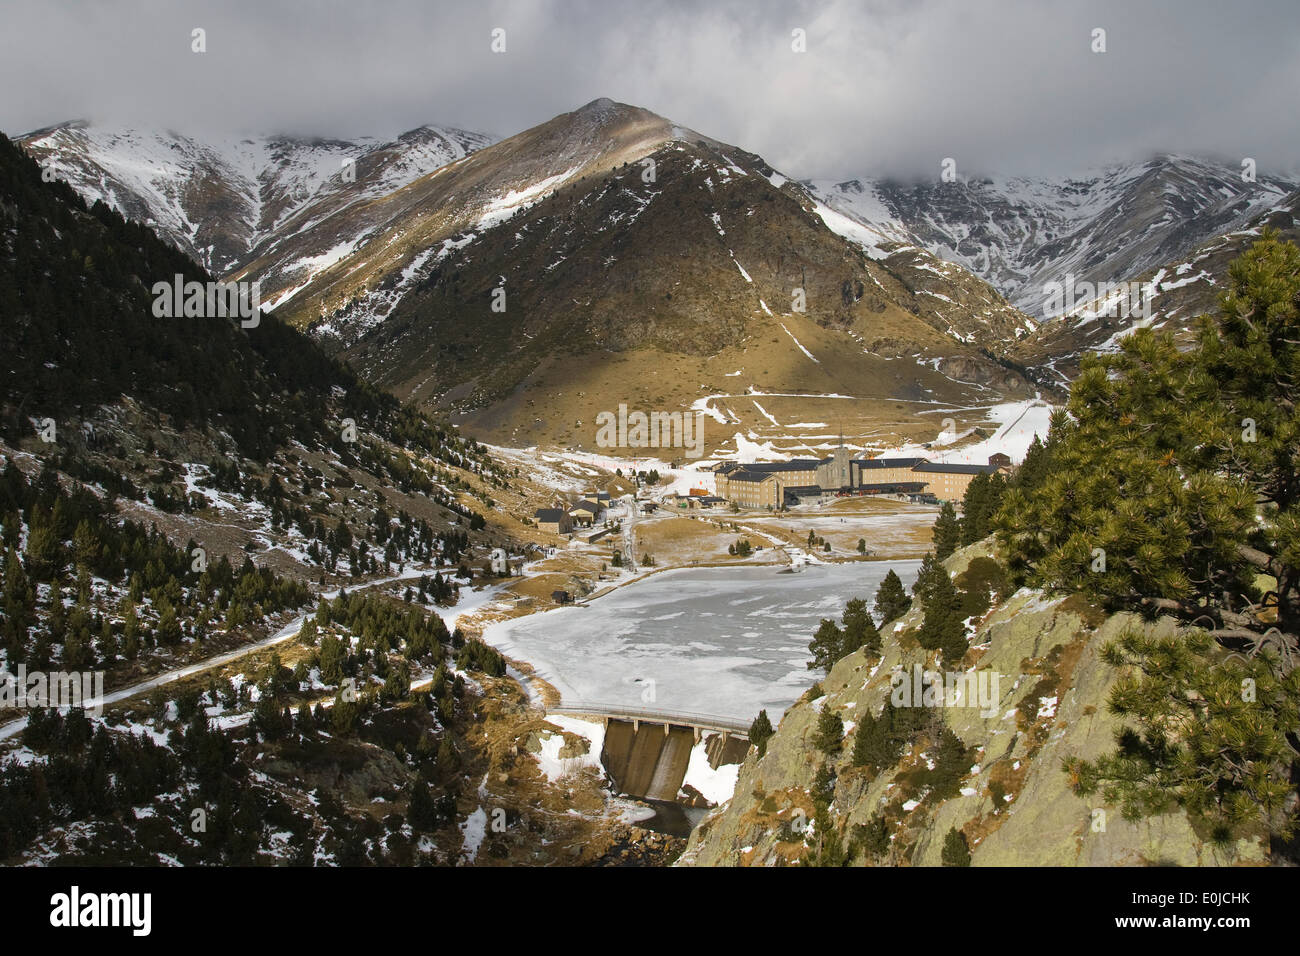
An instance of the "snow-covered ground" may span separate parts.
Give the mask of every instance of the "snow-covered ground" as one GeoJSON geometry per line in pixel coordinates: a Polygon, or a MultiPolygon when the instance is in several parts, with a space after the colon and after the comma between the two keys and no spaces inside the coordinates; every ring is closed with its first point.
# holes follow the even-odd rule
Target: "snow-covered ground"
{"type": "Polygon", "coordinates": [[[917,560],[815,565],[795,574],[782,574],[769,567],[676,569],[652,575],[580,606],[568,607],[489,625],[483,639],[508,655],[533,664],[539,676],[557,687],[565,704],[596,703],[655,711],[706,714],[746,721],[765,708],[774,722],[817,676],[807,669],[807,646],[821,618],[839,619],[846,601],[857,596],[872,601],[877,585],[892,567],[908,585],[916,577],[917,560]]]}
{"type": "Polygon", "coordinates": [[[985,464],[990,455],[1000,452],[1008,455],[1014,463],[1021,463],[1036,434],[1046,440],[1054,407],[1037,399],[993,405],[986,410],[987,417],[999,425],[990,437],[976,442],[945,450],[944,445],[951,443],[961,437],[940,432],[939,439],[928,449],[918,444],[910,443],[881,450],[876,453],[879,457],[925,457],[932,461],[953,464],[985,464]]]}
{"type": "Polygon", "coordinates": [[[740,768],[740,764],[722,764],[715,770],[710,765],[705,743],[701,742],[692,749],[682,787],[691,786],[711,803],[716,805],[730,799],[734,792],[740,768]]]}
{"type": "Polygon", "coordinates": [[[535,755],[543,772],[553,783],[585,767],[591,767],[600,773],[604,773],[600,760],[603,747],[605,730],[603,722],[588,720],[562,715],[548,715],[548,721],[560,727],[563,731],[584,738],[588,741],[588,752],[574,757],[560,757],[565,741],[564,734],[546,733],[542,735],[541,751],[535,755]]]}

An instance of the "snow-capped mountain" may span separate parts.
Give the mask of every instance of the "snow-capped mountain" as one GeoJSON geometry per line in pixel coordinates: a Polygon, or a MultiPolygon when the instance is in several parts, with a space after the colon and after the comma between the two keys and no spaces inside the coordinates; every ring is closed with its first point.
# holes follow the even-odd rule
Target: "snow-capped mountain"
{"type": "MultiPolygon", "coordinates": [[[[917,250],[879,263],[827,227],[809,193],[754,153],[701,136],[637,107],[598,101],[473,154],[409,187],[427,197],[314,281],[304,295],[340,295],[344,303],[325,312],[314,328],[340,336],[348,357],[368,378],[400,394],[467,416],[475,432],[509,444],[542,434],[559,444],[576,445],[581,425],[602,409],[639,401],[650,407],[695,408],[698,401],[739,392],[799,399],[789,418],[823,437],[828,422],[859,414],[835,399],[847,396],[920,403],[989,401],[994,395],[1033,393],[1023,374],[988,354],[1032,330],[1034,324],[968,271],[917,250]],[[397,301],[380,319],[375,306],[390,289],[397,301]]],[[[727,425],[740,424],[753,402],[725,400],[727,425]]]]}
{"type": "Polygon", "coordinates": [[[1281,239],[1300,242],[1297,220],[1300,215],[1300,191],[1294,192],[1255,217],[1243,228],[1217,235],[1180,256],[1134,277],[1129,287],[1140,289],[1140,310],[1128,309],[1114,294],[1078,304],[1060,320],[1043,324],[1038,332],[1015,344],[1011,351],[1011,359],[1039,370],[1042,380],[1067,384],[1077,373],[1081,359],[1087,354],[1116,351],[1127,336],[1140,327],[1172,332],[1177,340],[1190,346],[1195,337],[1195,318],[1215,312],[1226,284],[1230,264],[1258,239],[1266,227],[1277,231],[1281,239]]]}
{"type": "Polygon", "coordinates": [[[287,232],[308,228],[313,220],[339,208],[387,195],[493,141],[491,137],[458,129],[423,125],[393,138],[309,139],[279,136],[247,138],[198,138],[169,131],[113,129],[76,121],[23,136],[20,143],[58,178],[65,179],[89,201],[100,199],[132,219],[140,220],[212,271],[222,275],[240,267],[287,232]]]}
{"type": "Polygon", "coordinates": [[[450,254],[544,197],[596,173],[608,171],[644,157],[658,145],[676,137],[702,141],[706,138],[674,125],[650,112],[601,99],[485,148],[365,203],[341,204],[290,224],[283,237],[267,245],[242,269],[242,276],[260,279],[264,295],[288,321],[301,325],[316,324],[318,332],[351,342],[387,317],[407,292],[422,281],[450,254]]]}
{"type": "Polygon", "coordinates": [[[1298,184],[1293,177],[1259,175],[1255,182],[1243,182],[1241,167],[1184,156],[1162,156],[1147,161],[1107,167],[1083,176],[1062,178],[978,178],[916,183],[866,179],[808,184],[828,210],[827,223],[878,257],[903,245],[918,245],[941,259],[962,265],[991,284],[1019,309],[1041,319],[1052,319],[1064,311],[1050,302],[1045,288],[1073,276],[1075,282],[1122,282],[1184,257],[1217,235],[1244,229],[1253,219],[1276,208],[1298,184]]]}
{"type": "Polygon", "coordinates": [[[792,419],[819,433],[831,417],[848,426],[835,398],[850,395],[918,403],[999,401],[1033,392],[1025,372],[995,357],[1035,327],[982,279],[913,245],[875,261],[825,224],[826,212],[804,187],[745,150],[709,138],[638,107],[600,99],[494,144],[424,128],[385,144],[279,140],[203,143],[173,134],[105,133],[74,125],[31,135],[26,146],[90,199],[102,198],[131,217],[153,219],[162,233],[227,278],[255,279],[277,316],[339,347],[373,381],[432,406],[478,417],[475,423],[502,440],[520,441],[543,420],[555,441],[568,443],[573,422],[635,395],[656,406],[692,408],[702,395],[751,390],[810,396],[792,419]],[[567,397],[538,369],[566,368],[587,386],[567,397]],[[498,288],[508,292],[508,310],[491,308],[498,288]],[[354,160],[355,182],[340,173],[346,160],[354,160]],[[654,380],[669,367],[675,371],[663,388],[654,380]]]}
{"type": "MultiPolygon", "coordinates": [[[[501,142],[462,130],[422,127],[390,140],[198,139],[167,131],[110,130],[78,122],[31,133],[21,141],[31,153],[90,200],[102,199],[129,217],[150,223],[166,238],[220,275],[260,280],[263,300],[288,320],[349,344],[385,319],[408,292],[431,274],[440,262],[480,234],[555,191],[629,163],[643,163],[667,143],[708,144],[728,156],[743,153],[642,109],[602,98],[501,142]]],[[[966,270],[913,246],[896,249],[885,265],[907,285],[910,311],[956,340],[996,349],[1033,331],[1034,325],[966,270]]],[[[769,171],[805,208],[817,205],[802,185],[769,171]]],[[[822,218],[836,215],[821,206],[822,218]]]]}

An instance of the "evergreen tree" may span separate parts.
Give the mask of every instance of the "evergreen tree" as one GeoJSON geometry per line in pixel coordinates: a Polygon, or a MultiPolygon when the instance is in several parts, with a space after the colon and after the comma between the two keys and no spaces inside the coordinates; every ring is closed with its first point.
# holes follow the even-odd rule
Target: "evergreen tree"
{"type": "Polygon", "coordinates": [[[335,686],[341,683],[344,675],[343,664],[347,653],[342,642],[332,634],[328,634],[321,640],[320,649],[320,677],[322,682],[328,686],[335,686]]]}
{"type": "Polygon", "coordinates": [[[1177,636],[1153,637],[1134,630],[1103,648],[1103,659],[1122,670],[1108,703],[1123,722],[1116,751],[1091,762],[1074,759],[1066,765],[1079,794],[1100,793],[1106,802],[1120,806],[1126,819],[1148,819],[1180,808],[1208,823],[1212,837],[1222,843],[1261,827],[1283,836],[1294,830],[1294,784],[1286,773],[1296,756],[1287,739],[1300,724],[1300,668],[1283,675],[1276,661],[1265,657],[1226,656],[1205,630],[1177,636]]]}
{"type": "Polygon", "coordinates": [[[839,658],[844,636],[840,628],[831,619],[823,619],[809,645],[809,649],[812,659],[807,665],[808,669],[820,668],[829,670],[839,658]]]}
{"type": "Polygon", "coordinates": [[[960,539],[963,546],[969,545],[981,540],[993,532],[993,517],[1000,509],[1006,488],[1006,481],[999,472],[991,475],[979,474],[974,476],[967,489],[964,499],[960,539]]]}
{"type": "Polygon", "coordinates": [[[1277,800],[1300,772],[1293,740],[1300,731],[1295,705],[1300,689],[1300,489],[1300,250],[1268,231],[1231,265],[1218,321],[1206,316],[1196,322],[1197,347],[1181,351],[1171,334],[1142,329],[1123,339],[1119,353],[1086,360],[1072,388],[1068,409],[1055,415],[1047,447],[1034,455],[1051,462],[1035,480],[1026,461],[1009,490],[996,524],[1013,583],[1081,593],[1107,608],[1167,615],[1206,634],[1189,633],[1176,641],[1121,639],[1107,653],[1125,677],[1116,699],[1126,719],[1115,754],[1071,769],[1077,780],[1137,814],[1144,807],[1180,806],[1210,826],[1217,837],[1248,833],[1253,825],[1283,836],[1294,832],[1296,817],[1277,800]],[[1244,679],[1253,681],[1254,702],[1238,707],[1244,679]],[[1229,653],[1244,653],[1253,672],[1235,671],[1229,653]]]}
{"type": "Polygon", "coordinates": [[[942,865],[949,867],[960,867],[971,866],[971,855],[964,834],[955,828],[950,828],[945,837],[941,855],[942,865]]]}
{"type": "Polygon", "coordinates": [[[933,528],[934,555],[937,561],[943,561],[954,553],[961,543],[961,528],[952,503],[945,501],[933,528]]]}
{"type": "Polygon", "coordinates": [[[895,708],[891,700],[887,699],[879,717],[872,716],[869,710],[865,712],[855,732],[854,746],[850,758],[853,765],[865,768],[874,774],[894,765],[904,744],[910,743],[925,729],[931,717],[926,708],[918,706],[895,708]]]}
{"type": "Polygon", "coordinates": [[[814,745],[824,753],[832,755],[840,751],[844,735],[843,722],[838,713],[831,708],[828,701],[823,707],[819,716],[814,737],[814,745]]]}
{"type": "Polygon", "coordinates": [[[941,650],[945,663],[954,668],[958,665],[968,646],[965,627],[961,613],[962,605],[961,596],[945,570],[940,566],[938,573],[934,576],[929,599],[925,602],[923,622],[917,633],[917,640],[922,648],[941,650]]]}
{"type": "Polygon", "coordinates": [[[961,739],[945,725],[939,732],[938,746],[933,761],[934,766],[926,771],[926,781],[935,800],[944,800],[955,796],[960,792],[961,782],[970,766],[967,748],[961,739]]]}
{"type": "Polygon", "coordinates": [[[880,763],[880,734],[877,728],[877,719],[867,708],[862,715],[855,730],[854,743],[850,755],[850,763],[855,766],[876,769],[880,763]]]}
{"type": "Polygon", "coordinates": [[[417,832],[427,832],[437,827],[438,817],[437,807],[426,782],[417,778],[412,784],[408,802],[407,819],[413,829],[417,832]]]}
{"type": "Polygon", "coordinates": [[[887,854],[891,846],[889,827],[886,818],[881,814],[877,813],[872,815],[866,824],[857,827],[857,849],[869,860],[877,860],[887,854]]]}
{"type": "Polygon", "coordinates": [[[52,517],[42,508],[38,507],[33,510],[25,552],[27,569],[37,581],[51,581],[63,572],[67,562],[66,551],[52,517]]]}
{"type": "Polygon", "coordinates": [[[758,715],[752,722],[749,729],[749,742],[756,747],[759,759],[765,755],[768,740],[773,736],[775,731],[771,724],[765,709],[760,711],[758,715]]]}
{"type": "Polygon", "coordinates": [[[891,567],[878,589],[874,605],[875,614],[882,626],[900,617],[910,609],[911,603],[896,572],[891,567]]]}
{"type": "Polygon", "coordinates": [[[878,654],[880,650],[881,637],[863,599],[857,598],[848,601],[842,616],[843,631],[841,648],[838,656],[842,657],[864,647],[871,653],[878,654]]]}
{"type": "Polygon", "coordinates": [[[938,577],[944,577],[948,575],[941,563],[936,560],[932,552],[928,552],[923,556],[917,577],[912,586],[912,594],[923,604],[930,604],[930,593],[938,577]]]}
{"type": "Polygon", "coordinates": [[[345,698],[345,694],[341,691],[336,696],[330,714],[332,732],[337,736],[342,736],[352,733],[360,717],[359,708],[356,702],[345,698]]]}
{"type": "Polygon", "coordinates": [[[15,549],[11,546],[6,552],[3,601],[4,620],[1,628],[10,666],[21,663],[26,657],[30,628],[35,622],[36,599],[34,590],[15,549]]]}
{"type": "Polygon", "coordinates": [[[308,705],[304,700],[299,705],[295,721],[295,730],[303,737],[312,737],[315,735],[316,723],[311,710],[308,705]]]}
{"type": "Polygon", "coordinates": [[[1050,432],[1048,443],[1044,444],[1036,434],[1033,439],[1022,463],[1016,470],[1009,485],[1024,494],[1028,494],[1039,488],[1046,480],[1052,470],[1050,448],[1051,440],[1050,432]]]}

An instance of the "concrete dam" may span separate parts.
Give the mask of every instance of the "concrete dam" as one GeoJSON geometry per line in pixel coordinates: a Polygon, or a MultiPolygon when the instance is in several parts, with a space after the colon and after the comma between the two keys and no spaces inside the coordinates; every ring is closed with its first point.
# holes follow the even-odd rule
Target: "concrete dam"
{"type": "Polygon", "coordinates": [[[704,747],[710,767],[715,770],[722,764],[742,763],[749,749],[747,725],[724,718],[696,715],[638,712],[617,708],[596,708],[588,706],[557,709],[557,713],[602,719],[606,728],[600,761],[620,793],[630,797],[669,802],[683,802],[680,795],[693,751],[698,745],[704,747]]]}

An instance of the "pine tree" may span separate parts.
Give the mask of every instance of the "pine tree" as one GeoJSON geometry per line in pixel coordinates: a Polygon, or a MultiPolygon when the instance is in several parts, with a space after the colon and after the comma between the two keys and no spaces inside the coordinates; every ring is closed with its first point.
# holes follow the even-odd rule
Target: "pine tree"
{"type": "Polygon", "coordinates": [[[882,814],[877,813],[872,815],[866,824],[858,826],[857,831],[856,848],[869,860],[876,860],[888,853],[891,845],[890,835],[888,822],[882,814]]]}
{"type": "Polygon", "coordinates": [[[971,855],[964,834],[955,828],[950,828],[945,837],[941,855],[942,865],[949,867],[960,867],[971,866],[971,855]]]}
{"type": "Polygon", "coordinates": [[[940,562],[951,556],[960,545],[961,541],[961,528],[951,502],[944,502],[933,529],[933,538],[935,559],[940,562]]]}
{"type": "Polygon", "coordinates": [[[854,744],[850,754],[850,764],[859,767],[866,767],[874,770],[879,767],[881,755],[881,734],[877,726],[878,720],[869,710],[865,710],[855,730],[854,744]]]}
{"type": "Polygon", "coordinates": [[[84,519],[78,523],[74,535],[74,560],[79,568],[93,569],[98,566],[101,549],[101,545],[98,537],[88,521],[84,519]]]}
{"type": "Polygon", "coordinates": [[[175,609],[170,603],[166,603],[163,607],[160,615],[157,633],[159,642],[167,646],[172,646],[180,642],[182,633],[175,609]]]}
{"type": "Polygon", "coordinates": [[[879,653],[881,641],[880,635],[863,599],[857,598],[848,601],[842,616],[842,641],[838,657],[843,657],[861,648],[865,648],[873,654],[879,653]]]}
{"type": "Polygon", "coordinates": [[[6,551],[3,602],[3,636],[10,666],[22,662],[26,657],[30,628],[35,622],[36,596],[22,563],[15,549],[11,547],[6,551]]]}
{"type": "Polygon", "coordinates": [[[332,634],[328,634],[321,640],[320,649],[320,677],[322,682],[328,686],[335,686],[342,682],[343,676],[343,665],[346,653],[342,642],[332,634]]]}
{"type": "Polygon", "coordinates": [[[360,717],[359,708],[356,702],[347,698],[341,690],[336,696],[330,714],[332,732],[337,736],[342,736],[352,733],[360,717]]]}
{"type": "Polygon", "coordinates": [[[1278,836],[1295,832],[1295,811],[1279,808],[1276,793],[1300,773],[1300,762],[1286,738],[1300,732],[1295,702],[1300,686],[1300,505],[1300,250],[1268,231],[1231,265],[1218,320],[1203,316],[1196,324],[1197,347],[1182,351],[1170,333],[1141,329],[1124,338],[1117,353],[1084,361],[1066,409],[1055,414],[1046,448],[1020,467],[997,520],[999,540],[1014,584],[1080,592],[1105,608],[1169,615],[1186,626],[1204,628],[1208,637],[1187,632],[1174,647],[1154,640],[1120,640],[1108,655],[1129,682],[1118,694],[1126,719],[1115,754],[1071,768],[1076,779],[1135,813],[1148,806],[1182,807],[1224,839],[1261,827],[1278,836]],[[1243,652],[1258,673],[1236,674],[1225,655],[1243,652]],[[1247,708],[1238,707],[1243,679],[1252,680],[1257,699],[1247,708]]]}
{"type": "Polygon", "coordinates": [[[111,623],[106,617],[102,624],[97,644],[97,650],[105,665],[110,666],[115,662],[119,652],[119,644],[111,623]]]}
{"type": "Polygon", "coordinates": [[[936,561],[932,552],[927,552],[923,557],[918,572],[917,577],[912,586],[912,593],[923,605],[930,603],[930,593],[937,579],[942,576],[946,576],[947,572],[940,562],[936,561]]]}
{"type": "Polygon", "coordinates": [[[1106,803],[1119,804],[1126,819],[1151,818],[1181,808],[1209,824],[1212,837],[1221,843],[1262,824],[1268,831],[1284,835],[1294,828],[1294,785],[1284,771],[1295,759],[1286,737],[1300,724],[1300,668],[1284,675],[1265,657],[1226,656],[1204,630],[1177,636],[1154,637],[1133,630],[1103,648],[1103,659],[1122,670],[1109,700],[1113,710],[1124,722],[1116,751],[1089,763],[1077,759],[1066,764],[1077,792],[1084,795],[1100,792],[1106,803]]]}
{"type": "Polygon", "coordinates": [[[1036,434],[1033,439],[1020,466],[1016,469],[1010,485],[1026,495],[1042,486],[1052,469],[1050,451],[1050,432],[1048,443],[1044,444],[1036,434]]]}
{"type": "Polygon", "coordinates": [[[316,723],[311,710],[307,703],[303,701],[299,705],[295,721],[295,730],[304,737],[312,737],[315,735],[316,723]]]}
{"type": "Polygon", "coordinates": [[[946,663],[954,668],[958,665],[967,648],[968,644],[961,612],[961,596],[946,572],[941,566],[933,580],[930,596],[924,607],[924,620],[917,633],[917,640],[921,647],[940,650],[946,663]]]}
{"type": "Polygon", "coordinates": [[[37,581],[50,581],[61,574],[67,563],[67,554],[52,518],[44,509],[38,507],[33,509],[25,551],[27,569],[37,581]]]}
{"type": "Polygon", "coordinates": [[[762,758],[765,754],[768,740],[773,736],[775,731],[771,724],[765,709],[764,708],[752,722],[749,729],[749,742],[756,747],[758,757],[762,758]]]}
{"type": "Polygon", "coordinates": [[[882,626],[900,617],[910,609],[911,603],[896,572],[891,567],[878,589],[874,605],[875,614],[882,626]]]}
{"type": "Polygon", "coordinates": [[[809,645],[809,649],[812,659],[807,665],[808,669],[822,669],[829,670],[839,658],[844,636],[840,628],[831,619],[822,619],[819,627],[809,645]]]}
{"type": "Polygon", "coordinates": [[[422,780],[417,778],[411,785],[407,813],[407,819],[413,829],[417,832],[427,832],[435,828],[437,824],[437,808],[430,792],[428,784],[422,780]]]}
{"type": "Polygon", "coordinates": [[[816,727],[814,739],[814,745],[824,753],[830,755],[840,752],[844,735],[843,722],[838,713],[831,708],[828,701],[822,708],[816,727]]]}
{"type": "Polygon", "coordinates": [[[444,768],[446,772],[454,772],[459,766],[459,756],[449,734],[445,734],[440,742],[436,760],[438,766],[444,768]]]}
{"type": "Polygon", "coordinates": [[[926,782],[930,786],[933,797],[937,800],[944,800],[955,796],[959,793],[962,780],[970,766],[967,749],[961,739],[945,725],[939,732],[939,741],[933,761],[934,766],[926,771],[926,782]]]}

